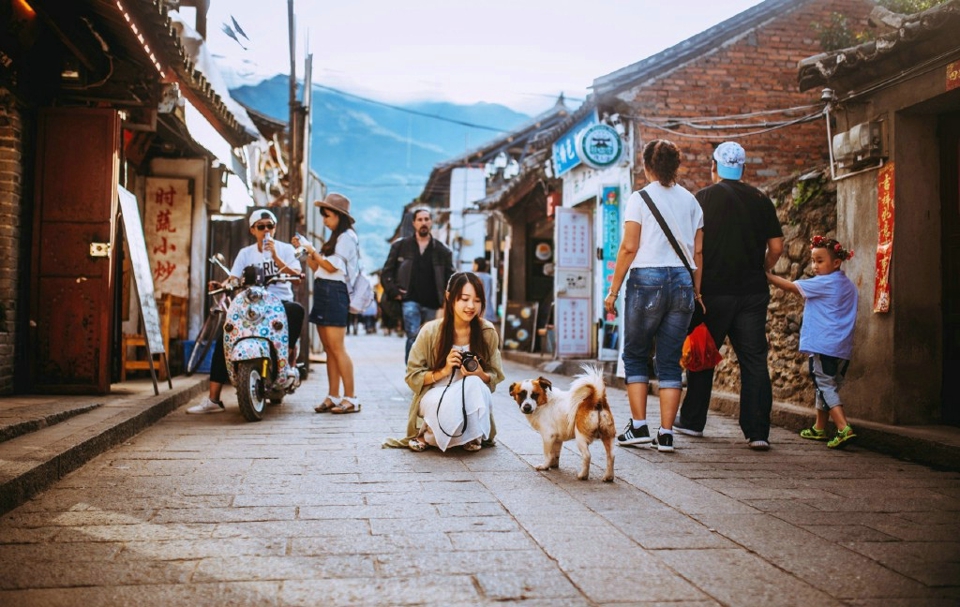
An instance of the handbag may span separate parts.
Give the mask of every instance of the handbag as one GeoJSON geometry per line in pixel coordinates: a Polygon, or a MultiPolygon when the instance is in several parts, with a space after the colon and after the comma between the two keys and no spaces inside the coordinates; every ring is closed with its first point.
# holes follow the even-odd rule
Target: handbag
{"type": "Polygon", "coordinates": [[[711,369],[721,362],[723,358],[718,349],[713,338],[705,324],[701,323],[694,328],[684,341],[680,362],[681,366],[688,371],[695,372],[711,369]]]}

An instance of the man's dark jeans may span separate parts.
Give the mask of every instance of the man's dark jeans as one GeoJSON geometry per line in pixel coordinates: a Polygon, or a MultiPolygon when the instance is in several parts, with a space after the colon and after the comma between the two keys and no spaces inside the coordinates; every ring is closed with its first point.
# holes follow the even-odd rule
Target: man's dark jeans
{"type": "MultiPolygon", "coordinates": [[[[769,436],[772,390],[767,361],[768,345],[766,330],[767,309],[770,299],[769,293],[738,296],[716,295],[703,297],[707,313],[704,318],[707,327],[718,346],[722,346],[725,338],[729,337],[740,366],[741,379],[739,424],[747,440],[767,440],[769,436]]],[[[687,392],[680,410],[677,422],[681,427],[702,432],[705,425],[711,397],[714,369],[697,372],[687,372],[687,392]]]]}

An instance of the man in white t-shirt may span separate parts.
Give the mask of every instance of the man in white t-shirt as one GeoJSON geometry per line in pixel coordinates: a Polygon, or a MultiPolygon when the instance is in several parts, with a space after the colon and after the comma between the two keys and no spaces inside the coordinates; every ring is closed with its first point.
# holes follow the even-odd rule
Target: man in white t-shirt
{"type": "MultiPolygon", "coordinates": [[[[278,223],[276,217],[270,210],[256,209],[249,218],[250,233],[256,238],[257,242],[241,249],[231,268],[230,279],[239,280],[247,266],[260,266],[264,279],[283,274],[298,277],[302,275],[302,267],[296,256],[294,247],[288,243],[278,241],[272,237],[278,223]]],[[[215,413],[225,410],[220,398],[223,385],[229,382],[223,346],[222,330],[214,349],[211,365],[209,395],[202,402],[185,410],[189,414],[215,413]]],[[[296,344],[300,334],[304,317],[304,308],[294,300],[293,291],[289,281],[271,283],[266,289],[281,299],[285,308],[290,335],[289,363],[296,365],[296,344]]],[[[221,283],[211,282],[211,288],[217,288],[221,283]]]]}

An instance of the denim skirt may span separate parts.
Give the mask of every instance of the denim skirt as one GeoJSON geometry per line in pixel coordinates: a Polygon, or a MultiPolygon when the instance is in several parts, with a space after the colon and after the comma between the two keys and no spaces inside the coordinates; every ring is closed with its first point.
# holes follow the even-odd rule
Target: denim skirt
{"type": "Polygon", "coordinates": [[[342,281],[316,278],[314,282],[313,301],[312,307],[309,317],[310,322],[322,326],[347,327],[349,300],[346,284],[342,281]]]}

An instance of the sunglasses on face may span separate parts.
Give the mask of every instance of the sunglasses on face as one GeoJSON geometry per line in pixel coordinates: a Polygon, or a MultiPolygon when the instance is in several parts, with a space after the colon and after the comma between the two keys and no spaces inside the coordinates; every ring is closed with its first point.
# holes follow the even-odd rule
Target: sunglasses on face
{"type": "Polygon", "coordinates": [[[258,231],[271,230],[275,228],[275,224],[271,223],[267,223],[269,224],[257,224],[254,226],[258,231]]]}

